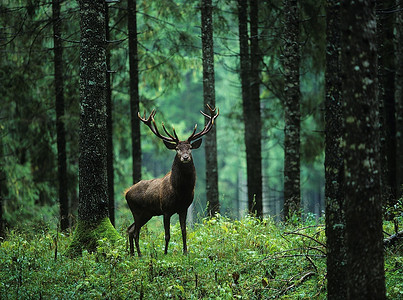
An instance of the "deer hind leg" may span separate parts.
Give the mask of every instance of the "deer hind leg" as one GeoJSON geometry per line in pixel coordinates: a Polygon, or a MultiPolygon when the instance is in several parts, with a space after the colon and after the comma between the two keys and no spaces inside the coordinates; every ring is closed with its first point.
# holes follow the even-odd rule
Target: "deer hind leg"
{"type": "Polygon", "coordinates": [[[179,214],[179,218],[182,235],[183,245],[183,253],[186,254],[187,254],[187,247],[186,238],[187,240],[186,233],[186,225],[187,211],[184,212],[179,214]]]}
{"type": "Polygon", "coordinates": [[[133,223],[133,224],[129,226],[127,230],[128,232],[129,237],[130,251],[130,255],[133,256],[134,254],[134,245],[133,241],[134,235],[134,231],[135,223],[133,223]]]}
{"type": "Polygon", "coordinates": [[[141,253],[139,245],[139,240],[140,230],[142,225],[140,226],[135,226],[134,229],[134,239],[135,243],[138,256],[139,257],[143,256],[141,254],[141,253]]]}
{"type": "Polygon", "coordinates": [[[136,218],[135,216],[135,221],[128,229],[129,234],[130,250],[130,254],[134,256],[134,250],[133,239],[136,246],[137,253],[139,257],[142,257],[139,245],[139,241],[140,231],[141,227],[147,223],[151,218],[151,216],[141,217],[137,216],[136,218]]]}
{"type": "Polygon", "coordinates": [[[165,232],[165,252],[163,253],[167,254],[168,250],[168,246],[170,239],[170,219],[171,215],[167,214],[164,214],[163,219],[164,226],[165,232]]]}

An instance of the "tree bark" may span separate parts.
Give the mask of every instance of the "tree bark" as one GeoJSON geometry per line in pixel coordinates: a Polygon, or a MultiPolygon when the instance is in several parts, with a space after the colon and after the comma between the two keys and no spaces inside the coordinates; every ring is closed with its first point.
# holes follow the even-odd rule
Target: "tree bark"
{"type": "MultiPolygon", "coordinates": [[[[401,12],[396,14],[396,59],[395,90],[396,120],[396,151],[397,155],[396,160],[396,166],[403,166],[403,16],[401,12]]],[[[399,167],[401,168],[397,168],[397,198],[402,198],[403,173],[403,168],[399,167]]]]}
{"type": "MultiPolygon", "coordinates": [[[[213,9],[211,0],[202,0],[201,11],[201,21],[202,25],[201,29],[202,37],[203,74],[203,88],[204,106],[210,105],[213,109],[215,106],[215,86],[214,63],[213,23],[213,9]]],[[[205,145],[206,173],[206,195],[208,204],[207,208],[209,216],[215,216],[220,210],[218,186],[217,148],[216,127],[214,125],[210,132],[204,137],[205,145]]],[[[207,124],[207,119],[205,121],[207,124]]]]}
{"type": "Polygon", "coordinates": [[[286,220],[294,214],[299,213],[301,197],[300,192],[300,90],[299,77],[300,57],[299,34],[299,9],[297,0],[284,0],[285,26],[286,35],[284,37],[283,71],[285,78],[285,97],[284,101],[285,117],[284,140],[284,217],[286,220]]]}
{"type": "Polygon", "coordinates": [[[252,177],[250,183],[252,191],[249,195],[249,207],[249,211],[259,217],[263,217],[263,204],[262,169],[261,138],[261,130],[262,126],[260,106],[260,67],[261,57],[259,47],[259,34],[258,30],[259,18],[259,11],[258,0],[250,0],[250,65],[251,69],[250,74],[250,102],[248,105],[248,115],[245,115],[246,121],[249,125],[251,131],[248,135],[249,151],[247,154],[249,157],[248,161],[250,161],[250,173],[252,177]],[[253,198],[253,202],[250,201],[253,198]]]}
{"type": "Polygon", "coordinates": [[[67,251],[67,255],[79,255],[84,248],[90,251],[95,251],[98,240],[105,237],[114,241],[120,237],[108,218],[108,201],[106,161],[107,153],[107,140],[106,121],[107,115],[105,93],[106,88],[105,15],[105,6],[103,0],[80,0],[81,31],[80,54],[80,103],[81,113],[80,117],[79,174],[79,191],[78,224],[72,242],[67,251]]]}
{"type": "Polygon", "coordinates": [[[344,172],[343,139],[343,114],[342,107],[341,88],[340,31],[340,5],[338,0],[328,0],[326,8],[327,26],[326,66],[325,79],[326,88],[325,111],[325,176],[326,226],[327,248],[327,295],[328,299],[346,299],[347,294],[346,269],[345,226],[344,172]]]}
{"type": "MultiPolygon", "coordinates": [[[[110,68],[110,58],[111,56],[110,51],[107,46],[106,51],[106,103],[107,117],[106,121],[107,139],[107,177],[108,195],[109,199],[108,204],[109,217],[111,222],[115,227],[115,210],[114,187],[114,167],[113,156],[113,119],[112,114],[113,110],[112,97],[111,83],[110,68]]],[[[110,41],[109,20],[109,10],[107,2],[105,2],[105,30],[106,42],[110,41]]]]}
{"type": "Polygon", "coordinates": [[[141,180],[141,164],[142,162],[140,125],[140,121],[137,117],[137,113],[139,112],[139,105],[140,101],[139,94],[139,73],[138,64],[139,60],[138,55],[138,49],[137,45],[138,41],[137,30],[136,0],[128,0],[128,22],[129,42],[128,40],[129,48],[129,67],[130,89],[130,102],[131,124],[132,154],[133,185],[141,180]]]}
{"type": "Polygon", "coordinates": [[[58,190],[59,198],[60,220],[60,227],[61,231],[65,231],[70,227],[69,220],[69,208],[68,197],[67,178],[66,145],[66,135],[63,118],[64,118],[64,97],[63,62],[63,49],[61,35],[60,0],[52,0],[54,46],[54,72],[55,96],[57,144],[58,176],[58,190]]]}
{"type": "Polygon", "coordinates": [[[377,104],[377,59],[375,1],[371,0],[364,1],[341,1],[342,47],[342,72],[345,132],[345,173],[346,221],[347,271],[347,299],[385,299],[385,288],[381,201],[379,139],[377,104]]]}
{"type": "MultiPolygon", "coordinates": [[[[0,238],[5,238],[5,233],[6,235],[5,229],[4,210],[5,196],[7,193],[6,175],[4,171],[4,167],[0,168],[0,238]]],[[[4,159],[4,139],[3,139],[1,140],[0,141],[0,159],[4,159]]]]}
{"type": "MultiPolygon", "coordinates": [[[[243,114],[245,130],[244,136],[246,152],[247,176],[248,202],[248,210],[250,214],[260,217],[262,216],[262,187],[260,133],[261,129],[260,120],[260,108],[259,103],[256,103],[256,99],[252,97],[252,84],[253,83],[253,88],[258,88],[259,82],[259,78],[257,83],[251,81],[257,77],[252,77],[252,70],[251,53],[249,48],[248,21],[248,1],[238,0],[238,7],[239,32],[240,52],[240,73],[242,89],[243,114]]],[[[257,96],[255,90],[253,96],[257,96]]],[[[255,47],[257,40],[254,40],[255,47]]],[[[253,67],[256,67],[256,60],[253,67]]],[[[259,94],[257,100],[259,102],[259,94]]]]}
{"type": "Polygon", "coordinates": [[[381,181],[383,204],[387,207],[392,207],[396,202],[397,197],[396,192],[397,188],[396,175],[396,144],[395,91],[395,71],[394,38],[394,14],[389,12],[395,7],[395,0],[388,0],[386,1],[377,1],[377,8],[379,21],[377,30],[378,40],[379,76],[379,94],[380,116],[381,142],[380,146],[381,160],[381,181]]]}

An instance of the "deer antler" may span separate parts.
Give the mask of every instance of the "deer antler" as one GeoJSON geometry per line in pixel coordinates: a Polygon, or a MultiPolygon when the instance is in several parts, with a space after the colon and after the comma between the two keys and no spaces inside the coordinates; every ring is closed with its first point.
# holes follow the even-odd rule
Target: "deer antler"
{"type": "Polygon", "coordinates": [[[162,124],[163,129],[168,136],[164,136],[159,133],[154,117],[156,113],[155,109],[154,108],[147,119],[146,118],[146,112],[144,112],[144,116],[143,119],[138,111],[138,117],[143,123],[147,125],[154,134],[161,139],[167,142],[178,144],[179,143],[179,139],[176,133],[174,127],[173,130],[174,136],[169,133],[165,127],[163,123],[162,124]]]}
{"type": "Polygon", "coordinates": [[[200,111],[200,113],[210,120],[208,122],[205,126],[203,130],[196,134],[197,124],[195,126],[193,132],[187,140],[189,142],[196,140],[200,138],[204,135],[208,133],[210,131],[214,124],[215,119],[218,117],[219,113],[219,109],[217,108],[212,109],[210,106],[210,105],[207,104],[207,106],[210,111],[210,115],[207,114],[202,111],[200,111]],[[215,111],[217,110],[217,112],[215,115],[215,111]]]}

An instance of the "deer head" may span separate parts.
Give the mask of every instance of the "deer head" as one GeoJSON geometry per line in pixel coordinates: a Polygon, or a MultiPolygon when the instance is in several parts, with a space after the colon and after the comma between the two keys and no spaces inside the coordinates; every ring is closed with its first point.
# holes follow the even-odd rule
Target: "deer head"
{"type": "Polygon", "coordinates": [[[146,112],[142,118],[139,112],[138,115],[139,119],[150,128],[150,129],[158,138],[162,139],[166,147],[171,150],[176,150],[177,156],[182,163],[187,163],[192,161],[191,149],[199,149],[202,142],[202,137],[210,131],[214,124],[215,119],[219,116],[219,111],[217,108],[217,112],[215,115],[216,108],[212,109],[208,104],[207,106],[210,111],[210,116],[202,111],[200,111],[202,115],[209,119],[203,130],[197,133],[196,134],[197,127],[197,123],[195,126],[191,135],[184,141],[180,141],[173,127],[173,135],[169,133],[162,122],[162,127],[165,132],[168,136],[161,135],[156,125],[154,118],[156,111],[154,110],[151,112],[148,118],[146,118],[146,112]]]}

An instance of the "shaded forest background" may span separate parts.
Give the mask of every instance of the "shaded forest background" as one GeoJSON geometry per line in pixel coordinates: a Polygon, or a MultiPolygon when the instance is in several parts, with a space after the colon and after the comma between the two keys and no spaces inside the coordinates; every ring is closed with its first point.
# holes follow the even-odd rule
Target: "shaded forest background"
{"type": "MultiPolygon", "coordinates": [[[[294,187],[285,188],[284,154],[290,141],[284,138],[288,115],[287,93],[295,83],[286,82],[292,42],[283,31],[292,29],[293,17],[298,16],[296,30],[299,59],[291,64],[298,73],[300,133],[291,142],[300,144],[300,155],[290,158],[300,162],[301,207],[304,214],[314,214],[318,219],[325,211],[325,68],[332,57],[325,31],[338,26],[326,22],[326,11],[329,1],[303,1],[297,6],[293,2],[273,1],[259,2],[257,28],[251,15],[241,18],[241,6],[235,1],[213,2],[213,26],[215,81],[215,101],[221,112],[216,127],[217,133],[218,189],[221,214],[234,218],[245,216],[255,194],[248,191],[247,158],[245,138],[261,140],[261,173],[263,214],[281,219],[283,215],[284,195],[294,187]],[[253,42],[257,36],[258,76],[255,80],[249,72],[251,88],[258,79],[258,101],[261,119],[261,132],[254,139],[253,131],[244,132],[254,118],[245,112],[244,80],[242,68],[242,21],[245,25],[247,42],[253,52],[253,42]],[[292,14],[286,4],[298,9],[292,14]]],[[[38,1],[5,1],[1,6],[0,22],[1,54],[0,68],[1,90],[1,212],[2,228],[35,224],[40,227],[51,222],[59,223],[59,208],[68,216],[68,225],[74,224],[78,202],[78,141],[80,108],[79,77],[80,22],[78,4],[74,2],[38,1]],[[65,146],[65,176],[58,175],[59,129],[63,132],[65,146]],[[55,95],[63,95],[63,106],[59,104],[55,95]],[[65,206],[59,206],[60,197],[65,197],[65,206]],[[60,5],[56,14],[55,4],[60,5]]],[[[106,1],[108,24],[105,44],[108,51],[107,68],[111,106],[109,139],[111,148],[109,198],[113,200],[110,210],[112,221],[126,223],[130,216],[123,197],[124,190],[141,177],[145,179],[161,177],[170,169],[173,155],[145,129],[141,128],[141,151],[136,154],[132,142],[138,132],[132,130],[133,82],[137,82],[139,111],[157,109],[157,122],[172,125],[182,138],[189,135],[195,123],[204,124],[199,111],[204,109],[202,43],[200,1],[137,1],[135,38],[138,79],[129,73],[132,68],[130,42],[133,38],[128,12],[129,1],[106,1]],[[140,161],[142,170],[134,170],[140,161]]],[[[377,5],[379,73],[379,103],[381,140],[382,190],[386,210],[392,208],[400,194],[399,188],[402,175],[399,167],[402,130],[400,71],[399,65],[401,49],[400,3],[390,2],[377,5]]],[[[194,151],[198,179],[194,202],[189,219],[207,215],[205,151],[194,151]]]]}
{"type": "MultiPolygon", "coordinates": [[[[23,226],[26,222],[40,224],[58,220],[57,144],[54,81],[54,43],[52,5],[47,1],[5,1],[1,8],[1,136],[3,218],[9,226],[23,226]]],[[[203,94],[199,1],[137,1],[137,16],[140,110],[157,109],[157,122],[175,126],[180,138],[190,134],[195,123],[202,125],[204,121],[199,112],[203,107],[203,94]]],[[[214,5],[214,36],[216,104],[220,109],[220,117],[217,123],[217,135],[220,213],[235,218],[247,214],[246,162],[240,76],[238,19],[236,2],[221,1],[214,5]]],[[[324,209],[324,108],[325,16],[323,3],[315,1],[304,1],[301,10],[302,17],[301,36],[301,193],[304,212],[320,216],[324,209]]],[[[259,41],[262,54],[260,98],[262,121],[262,163],[263,211],[265,215],[281,216],[283,204],[284,110],[282,104],[284,85],[280,68],[282,23],[282,7],[280,1],[260,3],[259,41]]],[[[113,109],[113,133],[114,193],[117,223],[129,216],[122,192],[132,184],[132,165],[130,121],[127,1],[113,2],[109,4],[109,29],[110,72],[113,109]]],[[[70,218],[75,219],[78,199],[78,154],[79,96],[79,10],[76,1],[61,2],[61,41],[63,49],[64,115],[62,119],[66,134],[67,173],[66,184],[70,218]]],[[[162,176],[170,169],[174,154],[166,150],[163,145],[143,128],[142,133],[142,177],[146,179],[162,176]]],[[[198,179],[192,217],[206,215],[204,150],[194,151],[198,179]]]]}
{"type": "MultiPolygon", "coordinates": [[[[300,269],[290,273],[299,272],[298,286],[314,276],[324,277],[310,293],[327,285],[327,298],[384,298],[387,293],[401,293],[400,274],[401,248],[400,244],[403,204],[401,196],[402,175],[403,100],[401,87],[403,42],[402,9],[399,1],[256,1],[147,1],[81,0],[77,2],[36,0],[32,1],[7,1],[0,5],[0,51],[1,108],[0,237],[7,232],[11,240],[3,239],[5,269],[15,268],[9,284],[16,283],[16,295],[23,284],[20,251],[29,244],[18,233],[42,235],[41,241],[51,238],[47,231],[56,231],[53,246],[55,263],[58,259],[58,237],[70,238],[65,229],[76,228],[64,256],[89,255],[97,260],[92,251],[109,249],[115,262],[109,276],[127,254],[118,231],[130,224],[131,218],[122,194],[132,184],[140,180],[163,176],[170,168],[174,155],[138,121],[137,112],[157,110],[156,123],[175,127],[180,139],[189,136],[195,123],[203,124],[202,110],[209,104],[220,109],[220,115],[211,132],[204,137],[203,150],[193,151],[198,177],[195,197],[188,219],[196,224],[189,236],[194,239],[196,230],[209,246],[213,236],[210,224],[247,243],[258,256],[240,257],[262,263],[279,254],[280,258],[305,256],[300,269]],[[283,249],[287,234],[295,235],[296,241],[307,240],[318,245],[302,244],[296,248],[283,249]],[[244,225],[261,230],[270,229],[272,234],[240,235],[236,232],[244,225]],[[325,210],[326,214],[324,233],[318,222],[325,210]],[[226,217],[207,218],[219,212],[226,217]],[[17,250],[12,257],[5,252],[17,250]],[[273,244],[274,236],[282,238],[273,244]]],[[[294,289],[293,277],[274,289],[267,284],[278,279],[263,265],[263,288],[252,290],[280,295],[294,289]]],[[[190,256],[212,261],[217,253],[236,251],[238,242],[205,257],[202,251],[190,252],[190,256]]],[[[155,276],[151,266],[158,257],[155,244],[146,242],[151,258],[150,284],[155,276]]],[[[239,273],[233,271],[231,288],[237,289],[239,273]]],[[[135,292],[144,295],[142,282],[135,292]]],[[[199,242],[198,247],[213,251],[199,242]]],[[[216,270],[214,282],[219,283],[216,270]]],[[[196,289],[199,280],[195,272],[196,289]]]]}

